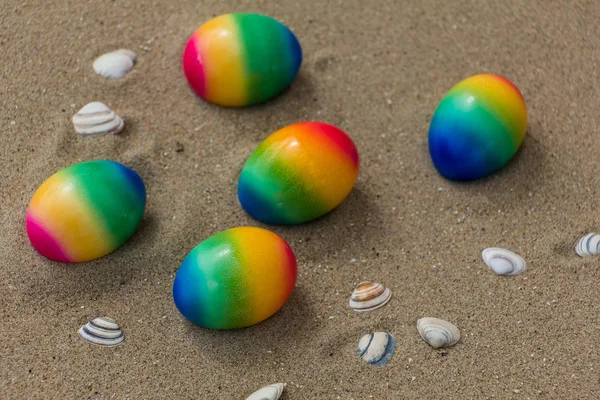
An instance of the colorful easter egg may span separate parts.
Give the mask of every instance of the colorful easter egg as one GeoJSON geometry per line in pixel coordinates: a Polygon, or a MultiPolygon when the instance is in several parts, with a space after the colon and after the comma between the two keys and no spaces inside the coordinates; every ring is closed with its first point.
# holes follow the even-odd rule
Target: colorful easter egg
{"type": "Polygon", "coordinates": [[[273,224],[299,224],[313,220],[331,211],[345,199],[352,189],[357,179],[359,168],[359,157],[355,145],[348,135],[335,126],[319,122],[303,122],[288,126],[270,135],[259,145],[246,162],[239,178],[238,189],[239,201],[246,212],[254,218],[263,222],[273,224]]]}
{"type": "Polygon", "coordinates": [[[287,243],[275,233],[257,227],[240,227],[227,230],[210,237],[199,244],[186,256],[176,275],[173,286],[173,295],[175,303],[182,315],[194,323],[207,328],[220,329],[231,329],[251,326],[268,318],[278,311],[287,301],[294,287],[297,273],[295,256],[287,243]]]}
{"type": "Polygon", "coordinates": [[[219,16],[203,24],[189,39],[183,55],[183,69],[188,82],[194,91],[206,100],[219,105],[239,107],[251,105],[265,101],[277,95],[289,86],[297,74],[302,61],[302,50],[297,38],[289,28],[274,19],[264,15],[247,13],[234,13],[219,16]]]}
{"type": "Polygon", "coordinates": [[[26,219],[27,234],[33,247],[41,254],[53,260],[64,262],[80,262],[92,260],[111,253],[127,241],[134,233],[143,215],[146,201],[146,190],[141,177],[133,170],[119,163],[106,160],[95,160],[72,165],[57,172],[45,181],[36,191],[28,207],[26,219]]]}
{"type": "Polygon", "coordinates": [[[441,174],[451,180],[464,181],[482,178],[502,168],[517,152],[524,138],[527,127],[527,110],[522,94],[516,86],[505,78],[498,75],[484,74],[474,76],[460,82],[447,93],[438,106],[431,121],[429,132],[429,149],[434,165],[441,174]]]}

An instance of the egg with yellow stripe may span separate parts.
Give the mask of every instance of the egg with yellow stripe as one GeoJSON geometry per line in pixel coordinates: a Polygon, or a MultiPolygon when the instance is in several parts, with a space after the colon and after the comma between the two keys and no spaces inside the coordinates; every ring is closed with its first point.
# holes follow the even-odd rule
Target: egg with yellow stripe
{"type": "Polygon", "coordinates": [[[133,234],[142,218],[146,202],[146,190],[141,177],[133,170],[119,163],[106,160],[95,160],[72,165],[57,172],[47,179],[35,192],[28,207],[26,219],[26,230],[31,243],[38,252],[48,258],[62,262],[81,262],[96,259],[114,251],[127,241],[133,234]]]}
{"type": "Polygon", "coordinates": [[[527,109],[521,92],[512,82],[502,76],[491,74],[479,74],[461,81],[448,92],[437,107],[430,123],[428,140],[430,154],[434,165],[441,175],[449,179],[459,181],[469,181],[485,177],[502,168],[519,150],[527,131],[527,109]]]}
{"type": "Polygon", "coordinates": [[[238,184],[238,196],[240,203],[246,212],[255,219],[271,224],[300,224],[319,218],[341,204],[351,191],[357,179],[359,170],[359,157],[357,149],[351,138],[343,131],[337,127],[323,122],[309,121],[289,125],[268,136],[252,153],[243,167],[238,184]]]}
{"type": "Polygon", "coordinates": [[[248,13],[232,13],[216,17],[203,24],[190,38],[185,48],[183,56],[183,70],[189,84],[195,92],[206,100],[222,106],[241,107],[263,102],[277,95],[291,84],[298,72],[302,61],[302,52],[300,44],[291,30],[273,18],[264,15],[248,13]]]}
{"type": "Polygon", "coordinates": [[[265,229],[253,227],[239,227],[217,233],[197,245],[184,259],[176,275],[173,286],[173,295],[176,306],[183,316],[196,324],[207,328],[220,329],[232,329],[250,326],[269,318],[285,305],[295,285],[297,272],[295,256],[290,247],[279,235],[265,229]]]}

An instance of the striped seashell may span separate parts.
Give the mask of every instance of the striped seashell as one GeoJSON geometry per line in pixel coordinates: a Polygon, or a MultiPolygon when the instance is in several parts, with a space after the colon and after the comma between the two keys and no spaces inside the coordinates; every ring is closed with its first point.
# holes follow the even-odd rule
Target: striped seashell
{"type": "Polygon", "coordinates": [[[124,335],[119,326],[114,319],[106,317],[99,317],[89,322],[79,329],[79,335],[87,341],[94,344],[109,347],[117,346],[122,344],[124,340],[124,335]]]}
{"type": "Polygon", "coordinates": [[[93,66],[94,71],[100,75],[109,78],[120,78],[127,74],[134,66],[137,61],[137,56],[133,51],[125,49],[120,49],[115,51],[107,53],[99,57],[94,61],[93,66]]]}
{"type": "Polygon", "coordinates": [[[576,252],[579,256],[584,257],[596,255],[600,254],[600,234],[594,233],[589,233],[589,234],[581,238],[578,243],[576,247],[576,252]]]}
{"type": "Polygon", "coordinates": [[[124,120],[104,104],[100,102],[91,102],[78,111],[73,117],[72,120],[76,131],[83,136],[96,136],[108,134],[118,134],[124,128],[124,120]]]}
{"type": "Polygon", "coordinates": [[[526,270],[526,264],[523,258],[511,251],[500,248],[488,248],[482,251],[482,257],[484,262],[491,270],[500,275],[516,275],[520,274],[526,270]]]}
{"type": "Polygon", "coordinates": [[[389,332],[376,332],[365,335],[359,339],[357,344],[356,353],[362,358],[369,363],[376,366],[383,366],[388,363],[394,353],[396,344],[395,338],[389,332]]]}
{"type": "Polygon", "coordinates": [[[460,332],[456,326],[442,319],[427,317],[429,318],[422,318],[417,321],[417,330],[424,341],[434,348],[447,347],[455,345],[460,339],[460,332]]]}
{"type": "Polygon", "coordinates": [[[388,303],[391,298],[392,293],[390,289],[386,288],[383,284],[375,282],[366,281],[360,283],[353,292],[349,302],[349,306],[356,311],[359,312],[374,310],[383,306],[388,303]]]}
{"type": "Polygon", "coordinates": [[[245,399],[247,400],[278,400],[284,390],[285,384],[281,383],[276,383],[264,387],[255,392],[245,399]]]}

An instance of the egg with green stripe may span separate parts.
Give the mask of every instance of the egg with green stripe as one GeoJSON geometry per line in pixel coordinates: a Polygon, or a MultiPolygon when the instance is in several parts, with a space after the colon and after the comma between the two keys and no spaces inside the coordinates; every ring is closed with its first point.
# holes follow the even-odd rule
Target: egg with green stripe
{"type": "Polygon", "coordinates": [[[184,259],[176,275],[173,286],[173,295],[176,306],[182,315],[197,325],[214,329],[232,329],[250,326],[269,318],[284,306],[291,294],[295,284],[297,274],[295,257],[289,245],[278,235],[265,229],[253,227],[239,227],[217,233],[197,245],[184,259]]]}
{"type": "Polygon", "coordinates": [[[263,102],[277,95],[291,84],[298,72],[302,61],[302,51],[298,40],[291,30],[273,18],[264,15],[248,13],[234,13],[218,16],[208,21],[192,34],[185,48],[183,56],[183,70],[189,84],[196,93],[206,100],[222,106],[241,107],[263,102]]]}
{"type": "Polygon", "coordinates": [[[53,260],[64,262],[81,262],[96,259],[112,252],[125,243],[135,232],[142,218],[146,202],[146,190],[141,177],[133,170],[119,163],[106,160],[95,160],[72,165],[57,172],[47,179],[35,192],[28,207],[26,219],[26,230],[31,243],[39,253],[53,260]]]}
{"type": "Polygon", "coordinates": [[[491,74],[479,74],[461,81],[448,92],[435,110],[430,124],[428,140],[430,154],[434,165],[441,175],[451,180],[468,181],[485,177],[502,168],[518,151],[525,137],[527,128],[527,111],[523,96],[518,88],[510,81],[502,76],[491,74]]]}

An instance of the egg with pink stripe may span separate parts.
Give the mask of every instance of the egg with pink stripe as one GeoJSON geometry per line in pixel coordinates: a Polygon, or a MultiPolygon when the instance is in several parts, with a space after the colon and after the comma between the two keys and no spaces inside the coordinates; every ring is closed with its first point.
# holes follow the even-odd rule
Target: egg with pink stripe
{"type": "Polygon", "coordinates": [[[142,218],[146,202],[146,191],[142,178],[133,170],[119,163],[106,160],[95,160],[72,165],[57,172],[45,181],[35,192],[28,207],[26,219],[26,228],[29,239],[34,248],[45,257],[62,262],[80,262],[93,260],[113,252],[127,241],[135,232],[142,218]]]}

